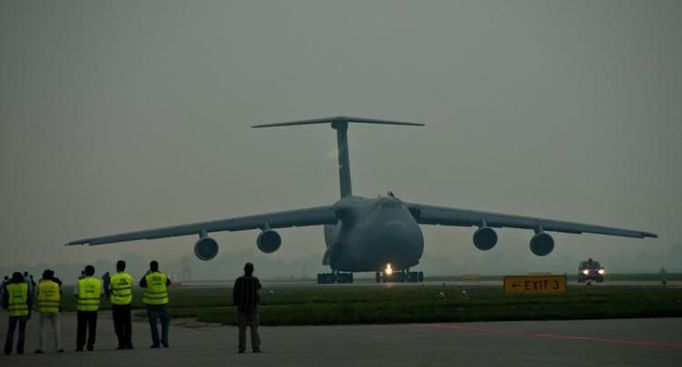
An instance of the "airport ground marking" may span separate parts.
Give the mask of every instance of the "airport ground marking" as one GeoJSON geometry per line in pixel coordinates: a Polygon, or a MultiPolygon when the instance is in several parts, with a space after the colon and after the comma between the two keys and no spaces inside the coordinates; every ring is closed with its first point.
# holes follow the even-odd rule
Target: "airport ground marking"
{"type": "Polygon", "coordinates": [[[519,331],[507,329],[470,326],[446,324],[423,324],[424,326],[437,328],[487,333],[516,336],[526,336],[553,339],[596,342],[601,343],[623,345],[630,345],[646,347],[652,347],[676,349],[682,349],[682,343],[661,342],[638,340],[602,337],[595,337],[568,335],[541,332],[527,331],[519,331]]]}

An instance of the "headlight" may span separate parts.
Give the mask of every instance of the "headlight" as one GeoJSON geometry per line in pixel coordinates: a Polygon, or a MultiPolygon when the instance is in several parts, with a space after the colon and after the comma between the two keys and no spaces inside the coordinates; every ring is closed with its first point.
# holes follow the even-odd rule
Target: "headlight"
{"type": "Polygon", "coordinates": [[[585,275],[588,275],[589,274],[589,270],[586,269],[581,272],[585,275]]]}
{"type": "Polygon", "coordinates": [[[599,269],[598,272],[601,276],[602,275],[605,273],[605,269],[599,269]]]}
{"type": "Polygon", "coordinates": [[[385,271],[385,274],[390,276],[391,274],[392,276],[393,270],[391,264],[389,264],[391,263],[387,264],[385,271]]]}

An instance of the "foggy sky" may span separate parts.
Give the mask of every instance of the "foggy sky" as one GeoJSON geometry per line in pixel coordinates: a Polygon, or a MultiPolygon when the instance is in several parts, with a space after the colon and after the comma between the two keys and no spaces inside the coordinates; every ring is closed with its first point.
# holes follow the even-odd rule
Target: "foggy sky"
{"type": "Polygon", "coordinates": [[[235,263],[280,264],[275,275],[322,272],[323,237],[321,227],[282,229],[283,246],[276,254],[264,255],[255,248],[256,231],[215,233],[221,253],[210,265],[193,258],[194,236],[91,247],[63,247],[65,242],[83,237],[334,203],[339,198],[335,133],[329,126],[253,130],[249,125],[344,114],[425,123],[425,128],[354,126],[348,130],[354,195],[373,197],[391,190],[406,201],[566,220],[651,231],[661,238],[642,240],[591,235],[555,235],[555,251],[545,258],[534,257],[528,248],[531,231],[500,229],[498,247],[483,253],[472,246],[473,228],[425,226],[424,273],[450,273],[542,271],[574,272],[579,260],[592,256],[618,271],[657,270],[659,266],[682,268],[680,241],[682,134],[682,2],[676,1],[312,1],[8,1],[0,2],[0,266],[111,261],[124,257],[173,263],[190,254],[193,270],[208,278],[240,273],[235,263]]]}

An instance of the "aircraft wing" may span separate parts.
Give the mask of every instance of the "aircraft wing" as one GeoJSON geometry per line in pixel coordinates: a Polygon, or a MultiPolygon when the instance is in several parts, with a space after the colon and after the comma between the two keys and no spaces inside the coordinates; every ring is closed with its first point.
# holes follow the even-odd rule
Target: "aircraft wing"
{"type": "Polygon", "coordinates": [[[641,231],[562,221],[547,219],[487,212],[427,205],[408,203],[407,206],[417,222],[421,224],[447,225],[454,226],[472,226],[507,227],[569,233],[575,234],[588,233],[617,236],[640,238],[652,237],[657,238],[656,234],[641,231]]]}
{"type": "Polygon", "coordinates": [[[249,230],[253,229],[276,228],[333,224],[337,223],[337,218],[333,206],[316,207],[248,216],[247,216],[166,227],[83,239],[69,242],[65,245],[97,245],[146,239],[156,239],[161,238],[204,234],[212,232],[249,230]]]}

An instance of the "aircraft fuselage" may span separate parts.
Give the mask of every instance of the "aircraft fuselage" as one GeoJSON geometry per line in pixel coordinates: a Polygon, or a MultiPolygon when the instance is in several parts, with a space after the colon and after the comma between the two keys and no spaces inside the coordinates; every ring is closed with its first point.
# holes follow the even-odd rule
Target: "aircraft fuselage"
{"type": "Polygon", "coordinates": [[[393,269],[407,269],[418,264],[423,252],[423,235],[419,226],[404,203],[398,198],[390,196],[371,199],[356,197],[346,197],[334,203],[340,220],[336,225],[325,225],[324,232],[327,249],[324,257],[323,264],[328,265],[334,270],[352,272],[381,271],[390,263],[393,269]]]}

